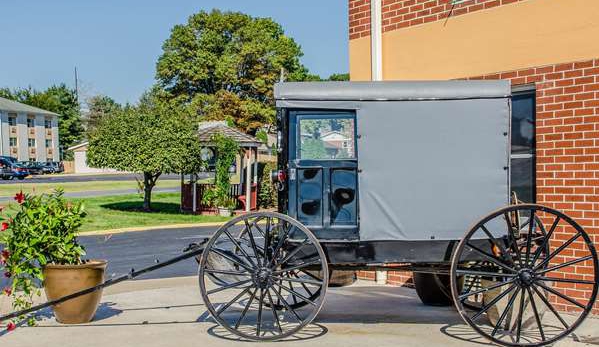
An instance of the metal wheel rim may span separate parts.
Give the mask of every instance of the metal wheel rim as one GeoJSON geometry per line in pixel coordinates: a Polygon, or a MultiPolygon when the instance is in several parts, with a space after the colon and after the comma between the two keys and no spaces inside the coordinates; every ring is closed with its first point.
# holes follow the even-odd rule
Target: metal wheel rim
{"type": "MultiPolygon", "coordinates": [[[[522,346],[544,346],[555,342],[572,333],[584,320],[591,311],[597,296],[599,284],[599,261],[592,241],[582,227],[571,218],[563,213],[554,209],[544,206],[536,204],[519,204],[505,207],[497,210],[478,221],[473,226],[460,241],[453,254],[451,266],[451,283],[452,297],[458,311],[463,320],[478,333],[487,339],[500,345],[517,347],[522,346]],[[584,309],[580,312],[580,316],[565,330],[549,339],[544,340],[537,343],[516,343],[505,341],[490,335],[484,331],[467,315],[462,303],[459,298],[460,294],[458,287],[457,274],[458,267],[460,263],[460,257],[470,237],[478,231],[488,222],[506,213],[512,212],[517,210],[541,211],[557,217],[557,221],[562,220],[572,227],[587,246],[588,250],[592,257],[594,282],[591,295],[584,309]]],[[[516,291],[514,297],[520,292],[516,291]]],[[[548,235],[550,240],[552,235],[548,235]]],[[[560,253],[556,251],[556,255],[560,253]]]]}
{"type": "MultiPolygon", "coordinates": [[[[201,294],[204,302],[212,318],[216,320],[219,325],[233,334],[249,340],[266,341],[279,340],[294,335],[307,325],[313,321],[324,305],[324,301],[328,284],[328,268],[326,260],[326,256],[316,237],[311,231],[298,221],[288,216],[274,212],[258,212],[239,216],[231,220],[219,228],[206,244],[205,249],[201,256],[198,271],[198,278],[201,294]],[[322,278],[322,285],[316,306],[304,320],[295,327],[278,335],[264,336],[257,336],[244,333],[229,325],[217,312],[209,297],[205,281],[206,276],[205,269],[210,250],[222,234],[231,227],[242,221],[254,218],[261,218],[275,218],[286,222],[294,226],[304,233],[316,249],[322,266],[323,275],[322,278]]],[[[256,288],[255,295],[258,291],[256,288]]]]}

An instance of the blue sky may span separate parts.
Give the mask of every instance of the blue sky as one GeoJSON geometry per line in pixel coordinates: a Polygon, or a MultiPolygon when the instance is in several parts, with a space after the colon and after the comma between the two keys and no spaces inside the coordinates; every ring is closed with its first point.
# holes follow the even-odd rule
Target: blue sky
{"type": "Polygon", "coordinates": [[[304,0],[300,1],[268,0],[170,0],[39,0],[17,1],[0,0],[0,87],[32,87],[42,89],[50,85],[63,82],[70,86],[74,85],[74,66],[78,68],[80,84],[84,95],[106,94],[121,102],[135,102],[144,90],[154,83],[155,63],[161,52],[161,47],[174,25],[186,22],[189,15],[200,10],[210,10],[214,8],[239,11],[255,16],[270,17],[281,24],[288,35],[292,37],[302,46],[304,53],[302,61],[312,72],[325,76],[338,72],[348,72],[348,46],[347,0],[304,0]]]}

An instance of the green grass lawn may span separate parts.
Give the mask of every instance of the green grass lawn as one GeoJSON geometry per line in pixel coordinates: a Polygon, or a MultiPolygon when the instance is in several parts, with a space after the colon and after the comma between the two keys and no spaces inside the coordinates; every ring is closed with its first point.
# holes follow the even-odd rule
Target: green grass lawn
{"type": "Polygon", "coordinates": [[[180,193],[156,193],[152,195],[152,207],[156,212],[144,212],[141,210],[143,201],[140,195],[128,195],[108,196],[88,198],[72,199],[74,201],[82,201],[88,214],[84,219],[84,223],[81,229],[82,232],[89,231],[114,229],[131,227],[152,226],[185,223],[216,222],[225,221],[229,219],[224,217],[216,216],[206,216],[181,213],[179,210],[180,204],[180,193]]]}
{"type": "MultiPolygon", "coordinates": [[[[41,193],[48,192],[57,188],[61,188],[66,192],[99,191],[104,191],[130,189],[137,189],[138,185],[136,181],[91,181],[87,182],[75,182],[53,183],[28,183],[18,182],[0,185],[0,197],[13,196],[18,192],[22,190],[25,193],[41,193]]],[[[177,187],[181,184],[179,180],[162,180],[158,179],[156,187],[162,188],[177,187]]]]}

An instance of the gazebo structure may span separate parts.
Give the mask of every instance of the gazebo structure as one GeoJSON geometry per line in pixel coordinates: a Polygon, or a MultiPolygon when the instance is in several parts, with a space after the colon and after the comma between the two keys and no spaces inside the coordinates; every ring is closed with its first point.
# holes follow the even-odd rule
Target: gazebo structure
{"type": "MultiPolygon", "coordinates": [[[[218,154],[214,149],[214,144],[212,141],[213,135],[218,134],[224,135],[234,140],[239,146],[241,150],[239,156],[239,165],[233,165],[231,173],[239,173],[240,182],[231,186],[230,197],[236,199],[241,204],[244,211],[248,212],[257,208],[258,172],[258,148],[262,143],[256,138],[227,125],[225,121],[211,121],[200,123],[198,131],[198,137],[200,142],[204,148],[202,151],[202,159],[208,163],[208,171],[213,168],[218,154]]],[[[181,176],[181,210],[194,213],[213,213],[217,210],[213,207],[205,205],[202,201],[203,193],[213,184],[198,183],[199,173],[181,176]]]]}

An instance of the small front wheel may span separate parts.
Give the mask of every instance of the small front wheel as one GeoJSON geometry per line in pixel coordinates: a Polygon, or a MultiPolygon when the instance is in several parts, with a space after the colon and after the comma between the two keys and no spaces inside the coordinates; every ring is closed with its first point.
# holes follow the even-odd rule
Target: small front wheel
{"type": "Polygon", "coordinates": [[[329,277],[327,263],[324,251],[313,233],[299,222],[285,215],[272,212],[259,212],[239,216],[219,228],[206,245],[199,264],[199,285],[204,302],[212,317],[224,328],[236,335],[250,340],[277,340],[293,335],[313,320],[323,306],[329,277]]]}

